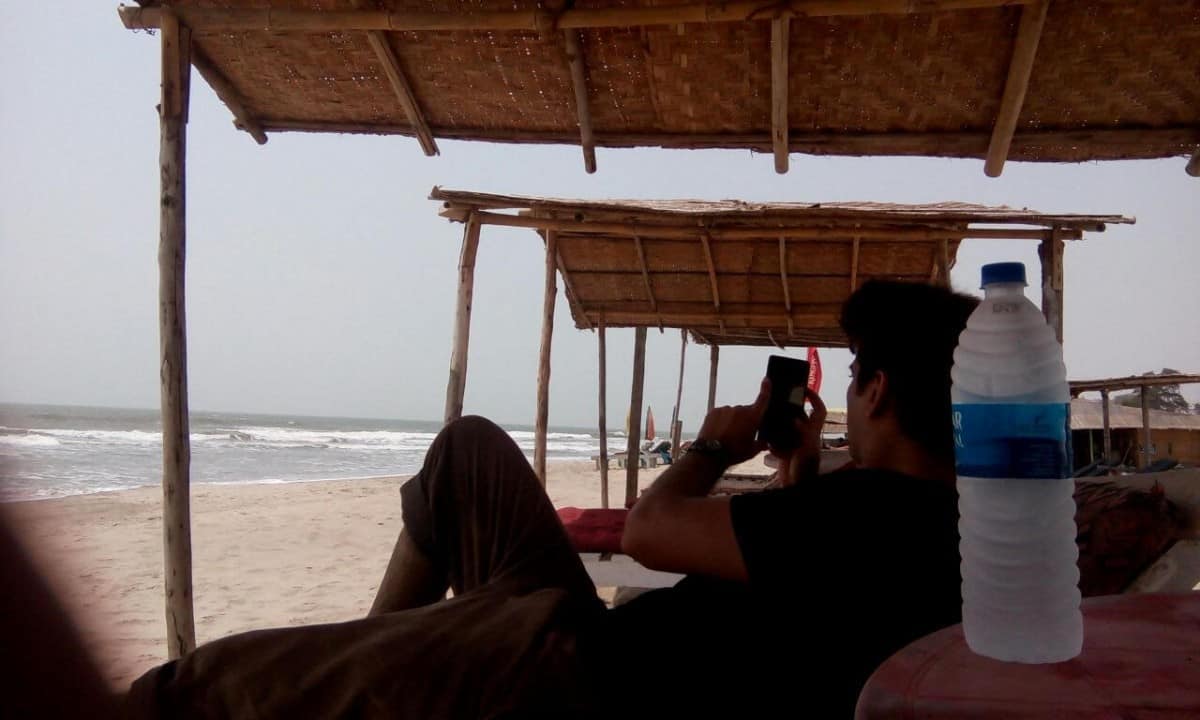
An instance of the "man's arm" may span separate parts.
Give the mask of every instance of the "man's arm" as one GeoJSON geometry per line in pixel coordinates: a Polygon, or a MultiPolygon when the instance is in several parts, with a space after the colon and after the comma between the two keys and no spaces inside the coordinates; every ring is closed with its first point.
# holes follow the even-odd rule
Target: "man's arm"
{"type": "Polygon", "coordinates": [[[709,493],[727,467],[752,457],[764,448],[754,439],[769,398],[769,386],[765,381],[754,405],[716,408],[706,417],[697,439],[719,442],[723,450],[718,454],[689,452],[679,459],[655,481],[638,500],[629,514],[622,539],[622,550],[649,568],[669,572],[704,575],[726,579],[744,581],[749,577],[733,527],[729,497],[709,498],[709,493]]]}

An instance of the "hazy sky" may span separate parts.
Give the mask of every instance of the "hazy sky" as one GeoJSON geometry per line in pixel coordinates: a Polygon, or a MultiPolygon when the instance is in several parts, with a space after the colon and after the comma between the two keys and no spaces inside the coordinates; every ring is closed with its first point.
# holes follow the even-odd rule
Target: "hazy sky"
{"type": "MultiPolygon", "coordinates": [[[[1183,173],[1184,159],[1075,165],[1008,164],[1001,179],[985,178],[980,161],[792,157],[791,173],[777,176],[770,156],[737,151],[598,150],[599,173],[586,176],[577,147],[524,147],[440,141],[441,157],[426,158],[412,139],[275,134],[263,148],[232,127],[230,114],[196,75],[189,128],[187,299],[191,401],[194,409],[427,419],[440,418],[445,393],[461,226],[441,219],[427,196],[431,186],[572,197],[683,197],[802,201],[867,200],[905,202],[957,200],[1066,212],[1109,212],[1137,216],[1138,222],[1068,244],[1066,255],[1066,359],[1071,378],[1095,378],[1170,368],[1200,372],[1200,181],[1183,173]]],[[[0,401],[142,407],[158,405],[157,265],[159,48],[157,38],[123,30],[113,1],[0,4],[0,401]]],[[[541,242],[532,231],[485,228],[478,258],[466,409],[511,423],[533,419],[542,286],[541,242]]],[[[591,425],[596,415],[596,335],[575,329],[560,295],[553,349],[551,424],[591,425]]],[[[679,334],[649,332],[646,397],[664,427],[675,397],[679,334]]],[[[1018,241],[967,241],[951,278],[959,288],[976,288],[981,263],[1022,259],[1036,278],[1036,244],[1018,241]]],[[[718,402],[750,400],[770,350],[724,349],[718,402]]],[[[614,427],[623,422],[630,384],[632,329],[609,331],[609,417],[614,427]]],[[[704,411],[708,348],[689,347],[683,406],[684,427],[694,430],[704,411]]],[[[843,406],[848,353],[824,352],[826,403],[843,406]]],[[[1198,402],[1200,387],[1186,390],[1198,402]]]]}

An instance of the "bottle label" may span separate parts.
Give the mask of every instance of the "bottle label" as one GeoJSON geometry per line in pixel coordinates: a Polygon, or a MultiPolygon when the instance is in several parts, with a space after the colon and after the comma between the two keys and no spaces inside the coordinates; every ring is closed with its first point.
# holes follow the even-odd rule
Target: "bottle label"
{"type": "Polygon", "coordinates": [[[955,403],[952,414],[956,457],[956,470],[959,476],[990,478],[1044,478],[1055,479],[1072,477],[1072,465],[1070,435],[1070,412],[1068,403],[1017,404],[955,403]]]}

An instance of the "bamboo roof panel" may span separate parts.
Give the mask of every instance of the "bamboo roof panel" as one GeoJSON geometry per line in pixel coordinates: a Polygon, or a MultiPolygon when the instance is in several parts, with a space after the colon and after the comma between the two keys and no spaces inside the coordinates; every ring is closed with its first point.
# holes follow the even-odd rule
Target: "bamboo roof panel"
{"type": "MultiPolygon", "coordinates": [[[[246,111],[268,131],[290,130],[415,135],[367,38],[363,12],[391,11],[382,31],[435,137],[522,143],[581,143],[579,120],[562,32],[554,27],[563,3],[526,0],[178,0],[170,4],[191,28],[198,48],[238,92],[246,111]],[[451,30],[408,29],[414,13],[471,27],[451,30]],[[237,11],[268,10],[250,17],[237,11]]],[[[901,11],[809,17],[800,1],[789,25],[786,115],[793,153],[984,157],[1001,105],[1022,8],[998,3],[993,7],[927,11],[938,3],[910,3],[901,11]]],[[[1189,154],[1200,144],[1200,0],[1057,0],[1051,3],[1008,158],[1063,162],[1189,154]]],[[[588,110],[597,146],[725,147],[768,151],[772,148],[771,24],[768,14],[722,22],[732,3],[699,3],[682,0],[579,0],[576,10],[654,11],[657,19],[574,25],[582,51],[588,110]],[[711,21],[671,22],[672,15],[684,16],[711,21]]],[[[130,27],[153,27],[157,21],[147,14],[144,21],[126,20],[130,27]]],[[[833,2],[816,14],[841,12],[833,2]]]]}
{"type": "Polygon", "coordinates": [[[509,225],[556,233],[558,267],[576,326],[590,329],[603,320],[608,327],[669,327],[689,330],[697,342],[710,344],[845,346],[838,322],[841,306],[857,286],[874,279],[926,282],[938,280],[943,261],[952,267],[961,240],[978,232],[977,222],[1005,235],[1044,240],[1063,226],[1099,230],[1107,224],[1130,223],[1134,220],[1117,215],[1045,214],[1030,210],[950,202],[920,205],[877,203],[754,203],[738,201],[667,200],[582,200],[475,193],[434,187],[430,199],[440,201],[443,215],[462,222],[473,214],[483,224],[509,225]]]}

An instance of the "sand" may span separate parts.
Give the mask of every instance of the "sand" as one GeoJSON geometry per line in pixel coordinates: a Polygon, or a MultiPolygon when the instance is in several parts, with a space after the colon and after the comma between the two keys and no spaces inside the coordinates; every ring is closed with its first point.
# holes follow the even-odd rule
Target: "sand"
{"type": "MultiPolygon", "coordinates": [[[[204,642],[251,629],[350,620],[366,614],[402,523],[398,490],[403,477],[255,485],[195,485],[192,490],[194,594],[197,642],[204,642]]],[[[114,687],[123,688],[144,670],[166,659],[162,569],[161,491],[150,487],[126,491],[11,504],[5,507],[14,515],[30,550],[51,570],[52,581],[83,627],[85,639],[114,687]]],[[[555,506],[599,507],[600,473],[587,460],[548,463],[548,491],[555,506]]],[[[625,474],[614,467],[610,474],[614,506],[623,502],[625,474]]],[[[659,468],[640,473],[643,488],[663,470],[659,468]]]]}

